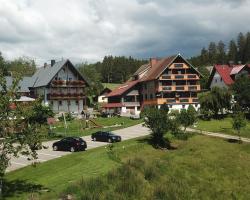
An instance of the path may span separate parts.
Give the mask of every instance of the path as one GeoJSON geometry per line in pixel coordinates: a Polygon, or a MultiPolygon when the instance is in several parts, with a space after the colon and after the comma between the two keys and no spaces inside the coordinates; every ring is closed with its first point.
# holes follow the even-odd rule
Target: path
{"type": "MultiPolygon", "coordinates": [[[[228,139],[238,140],[240,138],[237,136],[229,135],[221,133],[217,133],[206,131],[196,130],[198,129],[187,128],[186,131],[191,132],[201,133],[201,134],[214,137],[218,137],[228,139]]],[[[250,143],[250,138],[247,138],[241,137],[241,139],[243,142],[247,142],[250,143]]]]}

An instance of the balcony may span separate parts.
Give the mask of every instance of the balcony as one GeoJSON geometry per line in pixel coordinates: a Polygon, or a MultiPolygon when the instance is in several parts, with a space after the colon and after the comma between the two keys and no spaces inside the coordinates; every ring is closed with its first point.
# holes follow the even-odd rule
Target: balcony
{"type": "Polygon", "coordinates": [[[57,87],[83,87],[85,86],[85,82],[81,80],[53,80],[52,82],[52,86],[57,87]]]}
{"type": "Polygon", "coordinates": [[[194,74],[163,74],[160,78],[160,80],[199,80],[199,79],[198,75],[194,74]]]}
{"type": "Polygon", "coordinates": [[[81,99],[85,98],[85,95],[82,93],[66,93],[68,94],[64,93],[50,93],[52,94],[47,94],[47,99],[50,100],[62,100],[66,99],[64,100],[69,99],[81,99]]]}
{"type": "Polygon", "coordinates": [[[170,92],[171,91],[198,91],[196,92],[200,91],[200,85],[174,85],[170,86],[159,86],[159,92],[162,91],[170,92]]]}

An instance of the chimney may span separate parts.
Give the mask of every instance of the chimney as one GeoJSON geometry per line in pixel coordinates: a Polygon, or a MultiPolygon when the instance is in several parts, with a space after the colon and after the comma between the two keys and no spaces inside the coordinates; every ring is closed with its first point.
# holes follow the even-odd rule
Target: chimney
{"type": "Polygon", "coordinates": [[[230,60],[229,62],[229,66],[232,67],[233,67],[234,63],[234,61],[230,60]]]}
{"type": "Polygon", "coordinates": [[[51,67],[55,64],[55,60],[51,60],[51,67]]]}
{"type": "Polygon", "coordinates": [[[150,63],[151,67],[154,67],[157,63],[158,62],[156,58],[150,58],[150,63]]]}
{"type": "Polygon", "coordinates": [[[45,69],[47,67],[47,63],[45,61],[44,66],[45,69]]]}

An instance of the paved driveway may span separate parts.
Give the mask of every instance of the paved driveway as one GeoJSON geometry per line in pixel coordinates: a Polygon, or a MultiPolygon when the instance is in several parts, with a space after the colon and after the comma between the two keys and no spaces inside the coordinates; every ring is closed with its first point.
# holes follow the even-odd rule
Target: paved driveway
{"type": "MultiPolygon", "coordinates": [[[[140,124],[123,129],[112,131],[116,134],[120,135],[122,138],[122,140],[126,140],[130,139],[147,135],[150,133],[148,128],[142,126],[142,124],[140,124]]],[[[65,155],[71,154],[71,152],[59,151],[53,151],[52,146],[52,144],[57,140],[45,142],[44,141],[43,145],[48,147],[48,149],[44,149],[40,150],[37,151],[38,155],[38,157],[37,161],[40,162],[44,162],[53,159],[58,158],[65,155]]],[[[7,172],[15,170],[26,166],[32,164],[32,161],[27,160],[27,156],[21,156],[18,158],[12,158],[11,161],[11,165],[7,168],[7,172]]],[[[85,137],[81,137],[87,142],[87,149],[97,148],[98,147],[103,146],[108,144],[105,142],[95,142],[91,140],[91,136],[83,136],[85,137]]]]}

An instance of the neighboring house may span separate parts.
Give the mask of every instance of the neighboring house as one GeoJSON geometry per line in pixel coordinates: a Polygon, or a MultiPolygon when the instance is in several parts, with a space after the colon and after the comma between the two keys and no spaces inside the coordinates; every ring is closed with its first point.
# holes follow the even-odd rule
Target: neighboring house
{"type": "Polygon", "coordinates": [[[99,103],[107,103],[108,101],[107,95],[113,91],[111,90],[113,90],[119,86],[121,84],[106,83],[102,83],[104,88],[100,93],[99,95],[94,97],[94,101],[98,102],[99,103]]]}
{"type": "MultiPolygon", "coordinates": [[[[18,85],[18,89],[17,93],[18,92],[20,96],[20,98],[15,101],[20,102],[26,103],[27,102],[34,101],[35,99],[28,96],[30,96],[30,92],[29,87],[32,82],[31,83],[32,77],[21,77],[23,78],[19,81],[18,85]]],[[[5,78],[7,87],[11,87],[13,83],[13,78],[10,76],[6,76],[5,78]]]]}
{"type": "Polygon", "coordinates": [[[118,112],[122,115],[133,114],[139,114],[142,109],[148,106],[153,106],[160,108],[162,104],[167,104],[172,109],[179,109],[188,108],[189,105],[193,105],[197,109],[199,108],[199,104],[197,94],[201,89],[199,81],[202,75],[188,62],[180,55],[173,56],[161,59],[150,59],[150,62],[141,66],[128,81],[113,91],[108,96],[108,104],[104,105],[106,111],[114,110],[118,112]]]}
{"type": "Polygon", "coordinates": [[[140,104],[139,89],[138,80],[134,80],[136,81],[129,81],[121,85],[115,89],[110,93],[107,95],[108,101],[108,103],[103,105],[104,111],[111,113],[120,113],[122,116],[137,115],[140,113],[140,104]]]}
{"type": "Polygon", "coordinates": [[[234,82],[236,78],[241,75],[246,74],[250,75],[250,65],[244,64],[246,65],[242,65],[242,64],[240,65],[214,65],[214,66],[209,79],[209,88],[215,87],[215,86],[223,88],[222,87],[228,88],[231,84],[235,83],[234,82]]]}
{"type": "MultiPolygon", "coordinates": [[[[45,105],[50,105],[54,112],[74,112],[81,113],[86,102],[85,89],[88,85],[85,79],[74,66],[69,60],[63,60],[55,63],[55,60],[51,60],[51,64],[47,64],[45,63],[43,67],[39,68],[35,74],[31,77],[23,77],[23,79],[20,83],[20,92],[25,93],[30,97],[36,98],[40,97],[45,105]]],[[[8,77],[6,78],[7,82],[10,81],[8,77]]]]}

